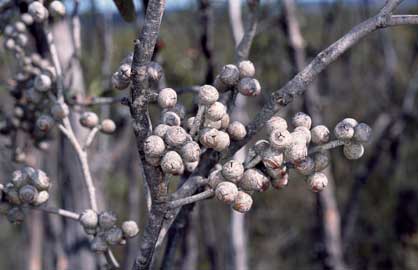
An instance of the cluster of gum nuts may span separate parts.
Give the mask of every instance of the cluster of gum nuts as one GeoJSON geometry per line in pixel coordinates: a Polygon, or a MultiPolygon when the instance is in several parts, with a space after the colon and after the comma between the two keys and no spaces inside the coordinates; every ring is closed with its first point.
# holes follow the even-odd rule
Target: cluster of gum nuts
{"type": "Polygon", "coordinates": [[[133,221],[126,221],[121,224],[121,226],[117,226],[117,218],[115,214],[108,211],[104,211],[98,214],[97,212],[91,209],[87,209],[81,213],[79,220],[86,233],[94,236],[92,243],[92,249],[97,252],[103,252],[107,250],[109,246],[120,245],[124,245],[127,239],[135,237],[139,231],[137,224],[133,221]]]}
{"type": "Polygon", "coordinates": [[[5,214],[10,222],[18,224],[24,220],[24,215],[23,208],[28,206],[37,207],[45,203],[49,198],[49,193],[50,181],[47,175],[43,171],[35,169],[31,167],[26,167],[19,170],[14,171],[10,182],[6,183],[4,186],[0,184],[0,214],[5,214]]]}
{"type": "MultiPolygon", "coordinates": [[[[285,187],[288,183],[288,169],[293,168],[299,173],[306,177],[306,181],[313,192],[319,192],[327,186],[328,181],[326,175],[322,172],[329,164],[328,155],[322,150],[309,155],[308,149],[310,144],[321,145],[328,143],[330,139],[330,132],[326,126],[320,125],[311,128],[311,119],[307,114],[299,112],[292,119],[294,130],[290,133],[286,120],[277,116],[272,117],[267,123],[266,128],[269,135],[269,140],[261,140],[255,143],[249,154],[245,165],[238,161],[231,160],[211,172],[208,178],[208,185],[215,190],[216,198],[227,204],[232,204],[232,208],[240,212],[246,212],[250,210],[253,202],[251,195],[255,192],[262,192],[267,190],[271,184],[276,190],[285,187]]],[[[371,135],[371,129],[366,123],[359,123],[351,118],[347,118],[335,125],[334,134],[336,139],[343,141],[343,153],[348,160],[359,159],[364,153],[363,144],[369,140],[371,135]]]]}
{"type": "MultiPolygon", "coordinates": [[[[225,105],[218,101],[220,95],[218,89],[210,85],[202,85],[197,96],[199,109],[196,115],[185,120],[185,116],[177,102],[177,94],[175,90],[168,88],[160,90],[158,96],[158,104],[163,110],[161,116],[161,123],[155,127],[153,134],[144,141],[144,152],[147,162],[154,166],[160,166],[165,173],[175,175],[181,175],[186,170],[192,173],[198,165],[201,153],[208,148],[221,153],[229,147],[231,140],[242,140],[247,134],[245,126],[238,121],[230,122],[230,118],[225,105]]],[[[254,65],[249,61],[242,61],[237,65],[227,65],[223,67],[220,73],[216,78],[214,85],[218,85],[223,91],[236,89],[241,93],[248,96],[254,96],[260,94],[261,89],[257,80],[253,78],[255,71],[254,65]]]]}
{"type": "MultiPolygon", "coordinates": [[[[11,82],[12,88],[9,93],[15,98],[15,102],[13,113],[7,116],[5,120],[0,121],[0,133],[7,135],[16,130],[21,130],[30,135],[35,142],[35,145],[41,149],[45,149],[48,145],[47,143],[48,135],[46,131],[52,119],[50,115],[57,120],[61,119],[68,114],[68,109],[65,104],[60,104],[50,100],[50,96],[53,92],[55,88],[56,76],[55,70],[48,59],[41,57],[37,52],[30,31],[34,24],[39,24],[45,22],[49,16],[58,17],[65,15],[65,8],[61,1],[53,1],[49,3],[48,9],[40,2],[34,1],[28,4],[28,12],[20,15],[17,20],[6,25],[3,32],[4,36],[4,47],[12,53],[16,60],[17,68],[16,74],[11,82]]],[[[15,156],[15,161],[23,161],[25,157],[24,153],[17,149],[15,156]]]]}

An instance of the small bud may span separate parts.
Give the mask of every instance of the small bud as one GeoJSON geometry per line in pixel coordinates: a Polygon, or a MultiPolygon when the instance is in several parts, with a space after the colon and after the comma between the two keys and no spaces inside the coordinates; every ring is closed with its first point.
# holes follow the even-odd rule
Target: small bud
{"type": "Polygon", "coordinates": [[[210,85],[204,85],[200,87],[198,96],[199,102],[199,104],[206,105],[210,105],[214,103],[218,100],[219,96],[217,89],[210,85]]]}
{"type": "Polygon", "coordinates": [[[253,201],[252,197],[248,194],[242,191],[239,191],[233,204],[232,208],[237,211],[243,213],[247,212],[251,209],[253,202],[253,201]]]}
{"type": "Polygon", "coordinates": [[[23,222],[24,220],[24,214],[22,210],[18,207],[14,207],[8,210],[7,217],[10,223],[11,222],[13,224],[19,224],[23,222]]]}
{"type": "Polygon", "coordinates": [[[267,190],[270,184],[270,182],[268,178],[260,171],[256,169],[249,169],[244,172],[242,179],[238,183],[241,188],[247,191],[257,191],[262,192],[267,190]]]}
{"type": "Polygon", "coordinates": [[[217,199],[227,204],[230,204],[234,202],[238,194],[238,190],[237,186],[233,183],[229,182],[222,182],[217,185],[217,186],[215,190],[215,194],[217,199]]]}
{"type": "Polygon", "coordinates": [[[240,78],[249,77],[254,77],[255,75],[255,69],[254,65],[251,61],[247,60],[245,60],[238,63],[238,67],[240,76],[240,78]]]}
{"type": "Polygon", "coordinates": [[[307,156],[307,148],[305,144],[295,144],[285,150],[285,159],[293,163],[300,161],[306,158],[307,156]]]}
{"type": "Polygon", "coordinates": [[[36,206],[38,206],[47,202],[49,198],[49,193],[47,191],[43,190],[38,193],[38,195],[33,203],[36,206]]]}
{"type": "Polygon", "coordinates": [[[36,188],[34,186],[30,185],[25,185],[19,189],[19,196],[20,200],[24,203],[28,203],[29,204],[34,202],[35,201],[38,194],[38,192],[36,188]]]}
{"type": "Polygon", "coordinates": [[[160,124],[156,126],[153,132],[153,134],[162,138],[164,138],[165,135],[167,131],[170,127],[170,126],[164,124],[160,124]]]}
{"type": "Polygon", "coordinates": [[[316,172],[308,177],[307,181],[310,186],[312,190],[312,191],[317,192],[321,191],[327,186],[328,182],[328,180],[325,174],[320,172],[316,172]]]}
{"type": "Polygon", "coordinates": [[[58,120],[58,121],[63,119],[69,115],[69,110],[68,106],[64,103],[62,103],[56,102],[51,108],[51,114],[54,118],[54,119],[58,120]]]}
{"type": "Polygon", "coordinates": [[[29,5],[28,10],[29,14],[31,14],[36,22],[43,22],[48,16],[48,11],[43,5],[43,4],[37,1],[34,1],[29,5]]]}
{"type": "Polygon", "coordinates": [[[251,78],[244,78],[240,80],[237,88],[240,93],[245,96],[256,96],[260,95],[261,91],[261,87],[260,84],[257,79],[251,78]]]}
{"type": "Polygon", "coordinates": [[[13,50],[16,46],[16,42],[11,38],[7,38],[9,39],[6,39],[4,43],[4,47],[9,50],[13,50]]]}
{"type": "Polygon", "coordinates": [[[156,62],[150,62],[147,67],[147,71],[149,79],[153,81],[157,82],[162,78],[163,74],[163,70],[160,64],[156,62]]]}
{"type": "Polygon", "coordinates": [[[83,113],[82,113],[79,120],[81,125],[88,128],[93,128],[98,125],[99,121],[99,119],[96,113],[92,112],[85,112],[83,113]]]}
{"type": "Polygon", "coordinates": [[[239,79],[239,70],[235,65],[229,64],[223,67],[220,73],[220,80],[225,84],[229,86],[232,86],[237,84],[239,79]]]}
{"type": "Polygon", "coordinates": [[[173,151],[168,151],[164,156],[161,161],[161,167],[164,172],[170,174],[175,175],[179,175],[183,174],[184,170],[184,165],[181,157],[177,152],[173,151]]]}
{"type": "Polygon", "coordinates": [[[351,125],[353,128],[357,126],[358,124],[357,120],[356,120],[352,118],[346,118],[341,121],[341,122],[351,125]]]}
{"type": "Polygon", "coordinates": [[[265,167],[267,168],[274,169],[280,169],[283,163],[283,154],[280,152],[276,150],[269,147],[267,150],[262,153],[262,161],[265,167]]]}
{"type": "Polygon", "coordinates": [[[229,134],[233,140],[241,140],[246,137],[247,132],[245,127],[242,123],[238,121],[234,121],[229,125],[227,130],[229,134]]]}
{"type": "Polygon", "coordinates": [[[297,127],[302,126],[308,129],[308,131],[311,127],[312,122],[310,116],[302,112],[297,112],[292,119],[292,122],[293,126],[297,127]]]}
{"type": "Polygon", "coordinates": [[[179,147],[186,143],[187,139],[188,141],[187,133],[182,127],[178,126],[175,126],[168,128],[164,137],[164,141],[168,144],[167,145],[174,147],[179,147]]]}
{"type": "Polygon", "coordinates": [[[346,122],[340,122],[335,126],[334,131],[334,135],[335,135],[337,139],[344,140],[348,140],[352,138],[354,134],[354,127],[350,124],[346,122]]]}
{"type": "Polygon", "coordinates": [[[82,212],[79,219],[82,226],[85,228],[95,229],[98,225],[99,220],[98,215],[95,211],[91,209],[87,209],[82,212]]]}
{"type": "Polygon", "coordinates": [[[49,6],[49,10],[50,14],[54,17],[61,17],[65,15],[66,11],[64,4],[62,2],[55,0],[51,2],[49,6]]]}
{"type": "Polygon", "coordinates": [[[315,171],[318,172],[323,171],[327,166],[328,168],[329,162],[329,158],[327,154],[321,152],[314,154],[315,171]]]}
{"type": "Polygon", "coordinates": [[[164,88],[159,92],[158,99],[158,103],[161,108],[171,108],[175,106],[177,102],[177,94],[174,89],[168,88],[164,88]]]}
{"type": "Polygon", "coordinates": [[[154,135],[150,135],[152,136],[147,137],[144,143],[144,151],[145,155],[147,155],[151,157],[161,157],[165,150],[165,144],[162,138],[161,137],[154,135]]]}
{"type": "Polygon", "coordinates": [[[208,185],[213,189],[215,189],[218,185],[220,183],[226,181],[222,174],[222,169],[217,169],[210,173],[208,179],[208,185]]]}
{"type": "Polygon", "coordinates": [[[290,147],[292,143],[292,137],[290,133],[286,130],[284,130],[276,129],[271,132],[269,140],[272,147],[277,150],[282,151],[290,147]]]}
{"type": "Polygon", "coordinates": [[[199,138],[200,143],[206,147],[209,148],[214,148],[216,147],[218,142],[217,139],[218,136],[220,131],[216,130],[218,129],[203,129],[199,138]]]}
{"type": "Polygon", "coordinates": [[[222,118],[221,121],[221,129],[227,129],[227,127],[228,127],[230,123],[230,119],[229,114],[226,113],[222,118]]]}
{"type": "Polygon", "coordinates": [[[295,162],[295,168],[300,174],[305,175],[310,175],[314,173],[315,171],[315,164],[314,160],[310,157],[309,156],[307,157],[301,161],[295,162]]]}
{"type": "Polygon", "coordinates": [[[372,131],[372,129],[367,124],[363,123],[359,123],[354,129],[354,140],[356,140],[358,142],[364,143],[369,141],[371,137],[372,131]]]}
{"type": "Polygon", "coordinates": [[[222,170],[222,174],[224,178],[228,181],[235,183],[237,183],[242,177],[244,173],[244,167],[241,162],[239,162],[235,160],[230,160],[223,165],[222,170]]]}
{"type": "Polygon", "coordinates": [[[99,236],[95,236],[91,243],[91,248],[93,251],[100,252],[105,252],[108,248],[108,246],[106,242],[102,237],[99,236]]]}
{"type": "Polygon", "coordinates": [[[115,226],[116,227],[113,227],[109,230],[105,232],[105,239],[108,245],[115,245],[119,244],[122,239],[123,235],[123,233],[121,229],[115,226]]]}
{"type": "Polygon", "coordinates": [[[217,134],[216,139],[216,145],[214,148],[215,151],[221,152],[225,150],[229,147],[230,143],[230,139],[229,134],[223,131],[219,131],[217,134]]]}
{"type": "Polygon", "coordinates": [[[35,78],[34,85],[35,89],[42,92],[48,91],[51,88],[52,82],[51,78],[48,75],[44,74],[40,74],[35,78]]]}
{"type": "Polygon", "coordinates": [[[362,157],[364,153],[364,148],[362,144],[356,143],[350,143],[344,145],[343,150],[344,155],[347,159],[352,160],[358,159],[362,157]]]}
{"type": "Polygon", "coordinates": [[[121,227],[122,229],[123,234],[125,238],[132,238],[136,236],[139,232],[139,229],[137,223],[134,221],[127,221],[123,222],[121,227]]]}
{"type": "Polygon", "coordinates": [[[303,134],[305,144],[309,144],[311,140],[311,134],[310,130],[305,127],[301,126],[297,127],[296,127],[292,133],[292,135],[296,133],[300,133],[303,134]]]}
{"type": "Polygon", "coordinates": [[[44,132],[48,132],[52,127],[54,123],[54,121],[50,116],[46,115],[43,115],[39,117],[36,122],[36,126],[40,131],[44,132]]]}
{"type": "Polygon", "coordinates": [[[227,110],[226,109],[225,105],[224,105],[220,102],[215,102],[207,108],[206,113],[206,117],[210,120],[214,121],[218,121],[221,120],[226,113],[227,110]]]}
{"type": "Polygon", "coordinates": [[[118,90],[123,90],[127,88],[130,84],[130,80],[127,80],[123,79],[119,72],[114,72],[116,73],[113,73],[111,80],[113,88],[114,88],[118,90]]]}
{"type": "Polygon", "coordinates": [[[312,142],[315,144],[319,144],[317,145],[323,144],[328,142],[330,138],[330,133],[327,127],[323,125],[318,125],[311,129],[311,134],[312,142]]]}
{"type": "Polygon", "coordinates": [[[170,126],[180,126],[181,122],[181,117],[180,119],[179,115],[174,112],[170,111],[166,111],[162,116],[162,123],[163,123],[170,126]]]}
{"type": "Polygon", "coordinates": [[[7,36],[12,36],[15,30],[14,29],[12,25],[6,25],[4,29],[4,35],[7,36]]]}
{"type": "Polygon", "coordinates": [[[200,154],[200,149],[199,144],[193,141],[190,141],[183,145],[181,149],[181,155],[184,161],[187,162],[195,162],[199,160],[200,154]]]}
{"type": "Polygon", "coordinates": [[[266,124],[266,128],[269,135],[270,134],[275,130],[284,131],[286,131],[288,127],[286,120],[278,116],[274,116],[268,120],[266,124]]]}
{"type": "Polygon", "coordinates": [[[101,124],[101,129],[100,129],[103,133],[108,134],[109,134],[113,133],[116,129],[116,125],[113,120],[109,119],[104,119],[101,124]]]}
{"type": "Polygon", "coordinates": [[[107,230],[113,227],[116,223],[116,221],[117,219],[115,214],[111,212],[107,211],[104,211],[99,214],[98,219],[99,227],[104,230],[107,230]]]}

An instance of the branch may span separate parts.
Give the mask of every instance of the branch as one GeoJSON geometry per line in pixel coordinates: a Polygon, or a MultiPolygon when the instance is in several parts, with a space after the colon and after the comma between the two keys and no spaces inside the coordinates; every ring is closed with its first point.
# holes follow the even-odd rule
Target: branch
{"type": "Polygon", "coordinates": [[[418,24],[418,15],[390,15],[386,13],[379,12],[379,14],[359,24],[346,34],[316,56],[308,66],[307,66],[285,85],[280,89],[274,92],[252,122],[247,127],[247,135],[243,140],[232,143],[227,154],[222,158],[225,160],[231,157],[236,151],[249,142],[256,133],[265,125],[266,121],[283,108],[292,102],[294,97],[298,95],[302,95],[306,89],[319,75],[322,71],[339,57],[346,51],[368,35],[376,30],[388,27],[400,25],[418,24]]]}
{"type": "Polygon", "coordinates": [[[47,213],[56,215],[71,219],[77,221],[79,220],[80,215],[74,212],[69,211],[67,210],[56,208],[45,206],[39,206],[41,207],[36,207],[30,208],[34,210],[39,210],[47,213]]]}
{"type": "Polygon", "coordinates": [[[209,189],[200,193],[187,197],[169,202],[168,204],[171,209],[182,207],[182,206],[193,203],[213,197],[215,193],[213,189],[209,189]]]}
{"type": "Polygon", "coordinates": [[[100,129],[98,126],[97,126],[90,130],[90,131],[88,135],[84,146],[83,149],[85,151],[90,147],[96,135],[100,129]]]}

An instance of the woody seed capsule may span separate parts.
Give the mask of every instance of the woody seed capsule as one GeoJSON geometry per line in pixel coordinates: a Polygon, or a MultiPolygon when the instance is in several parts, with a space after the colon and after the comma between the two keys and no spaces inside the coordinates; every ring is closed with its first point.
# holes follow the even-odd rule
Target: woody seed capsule
{"type": "Polygon", "coordinates": [[[159,92],[158,99],[158,103],[161,108],[171,108],[175,106],[177,102],[177,94],[174,89],[168,88],[164,88],[159,92]]]}
{"type": "Polygon", "coordinates": [[[215,79],[213,84],[216,89],[221,92],[224,92],[228,90],[228,85],[227,85],[221,80],[219,75],[218,74],[215,78],[215,79]]]}
{"type": "Polygon", "coordinates": [[[308,144],[310,143],[311,139],[311,134],[310,130],[305,127],[301,126],[299,126],[295,128],[293,133],[291,134],[299,132],[302,133],[305,139],[305,143],[308,144]]]}
{"type": "Polygon", "coordinates": [[[147,138],[144,143],[144,151],[145,155],[147,155],[151,157],[161,157],[165,150],[165,144],[162,138],[158,136],[154,135],[152,135],[148,137],[147,138]]]}
{"type": "Polygon", "coordinates": [[[34,186],[30,185],[25,185],[19,189],[19,196],[20,200],[24,203],[32,203],[35,201],[38,194],[38,192],[37,190],[34,186]]]}
{"type": "Polygon", "coordinates": [[[82,212],[79,219],[82,226],[86,228],[90,228],[92,229],[97,227],[98,225],[98,215],[95,211],[91,209],[87,209],[82,212]]]}
{"type": "Polygon", "coordinates": [[[214,121],[207,119],[206,118],[203,124],[203,127],[206,128],[214,128],[219,130],[220,128],[221,130],[222,124],[221,120],[217,121],[214,121]]]}
{"type": "Polygon", "coordinates": [[[174,147],[179,147],[184,144],[187,140],[187,132],[181,127],[177,126],[173,126],[173,127],[168,128],[164,137],[164,141],[168,144],[167,145],[174,147]]]}
{"type": "Polygon", "coordinates": [[[220,80],[225,84],[229,86],[232,86],[238,83],[239,77],[239,70],[235,65],[229,64],[223,67],[220,73],[220,80]]]}
{"type": "Polygon", "coordinates": [[[307,155],[307,148],[305,144],[296,144],[294,145],[293,145],[285,151],[285,159],[293,163],[305,159],[307,155]]]}
{"type": "Polygon", "coordinates": [[[113,120],[109,119],[104,119],[101,124],[101,129],[100,129],[103,133],[108,134],[109,134],[113,133],[116,129],[116,125],[113,120]]]}
{"type": "Polygon", "coordinates": [[[323,144],[328,142],[330,138],[330,133],[327,127],[323,125],[318,125],[311,129],[311,134],[312,142],[315,144],[323,144]]]}
{"type": "Polygon", "coordinates": [[[222,118],[221,121],[221,129],[227,129],[228,125],[229,127],[230,122],[230,118],[227,112],[222,118]]]}
{"type": "Polygon", "coordinates": [[[244,78],[240,80],[238,84],[238,91],[242,94],[246,96],[258,96],[261,92],[261,88],[260,84],[257,79],[251,78],[244,78]]]}
{"type": "Polygon", "coordinates": [[[184,163],[185,169],[189,172],[194,172],[194,171],[197,167],[199,165],[199,161],[194,161],[196,162],[186,162],[184,163]]]}
{"type": "Polygon", "coordinates": [[[156,126],[153,132],[153,134],[162,138],[164,138],[165,135],[167,131],[170,127],[170,126],[164,124],[160,124],[156,126]]]}
{"type": "Polygon", "coordinates": [[[111,80],[113,88],[120,90],[124,90],[125,89],[130,85],[130,81],[128,80],[124,80],[120,74],[119,72],[114,72],[116,73],[113,73],[111,80]]]}
{"type": "Polygon", "coordinates": [[[36,122],[36,125],[39,130],[43,132],[48,132],[52,127],[54,123],[54,121],[50,116],[46,115],[43,115],[39,117],[36,122]]]}
{"type": "Polygon", "coordinates": [[[334,135],[335,135],[337,139],[344,140],[348,140],[352,138],[354,134],[354,127],[350,124],[346,122],[340,122],[335,126],[334,131],[334,135]]]}
{"type": "Polygon", "coordinates": [[[62,120],[63,119],[69,115],[69,110],[68,106],[64,103],[61,103],[63,104],[56,102],[51,108],[51,114],[54,118],[54,119],[58,120],[62,120]]]}
{"type": "Polygon", "coordinates": [[[156,62],[150,62],[147,67],[147,71],[149,79],[156,82],[160,80],[163,74],[163,70],[160,64],[156,62]]]}
{"type": "Polygon", "coordinates": [[[162,116],[162,123],[163,123],[170,126],[180,126],[181,122],[181,117],[180,119],[179,115],[174,112],[170,111],[166,111],[162,116]]]}
{"type": "Polygon", "coordinates": [[[121,227],[122,229],[123,234],[125,238],[132,238],[136,236],[139,232],[139,229],[137,223],[134,221],[127,221],[123,222],[121,227]]]}
{"type": "Polygon", "coordinates": [[[237,183],[242,177],[244,173],[244,168],[241,162],[234,160],[230,160],[223,165],[222,170],[222,174],[224,178],[228,181],[235,183],[237,183]]]}
{"type": "Polygon", "coordinates": [[[211,128],[213,129],[203,129],[199,138],[200,143],[206,147],[209,148],[214,148],[216,147],[218,142],[217,139],[219,132],[217,129],[211,128]]]}
{"type": "Polygon", "coordinates": [[[184,165],[181,157],[177,152],[173,151],[168,151],[164,156],[161,161],[161,167],[164,172],[170,174],[175,175],[179,175],[183,174],[184,170],[184,165]]]}
{"type": "Polygon", "coordinates": [[[347,159],[352,160],[358,159],[362,157],[364,153],[364,149],[363,144],[351,142],[353,143],[346,144],[344,145],[343,150],[344,155],[347,159]]]}
{"type": "Polygon", "coordinates": [[[283,162],[283,154],[280,152],[276,150],[269,147],[266,151],[262,153],[262,161],[266,168],[277,169],[281,167],[283,162]]]}
{"type": "Polygon", "coordinates": [[[49,10],[50,14],[54,17],[60,17],[65,15],[66,11],[64,4],[62,2],[55,0],[54,1],[53,0],[49,6],[49,10]]]}
{"type": "Polygon", "coordinates": [[[208,179],[208,185],[213,189],[215,189],[219,183],[226,181],[222,174],[222,169],[217,169],[210,173],[208,179]]]}
{"type": "Polygon", "coordinates": [[[266,124],[266,128],[269,135],[270,134],[274,131],[273,130],[283,131],[287,130],[288,126],[286,120],[278,116],[274,116],[268,120],[266,124]]]}
{"type": "Polygon", "coordinates": [[[108,245],[115,245],[119,244],[122,239],[123,235],[123,233],[121,229],[115,226],[109,230],[105,232],[105,239],[108,245]]]}
{"type": "Polygon", "coordinates": [[[328,182],[328,180],[325,174],[320,172],[317,172],[308,177],[307,181],[310,186],[310,188],[313,190],[311,191],[317,192],[321,191],[327,186],[328,182]]]}
{"type": "Polygon", "coordinates": [[[254,77],[255,73],[255,69],[254,65],[251,61],[247,60],[245,60],[238,63],[238,67],[240,76],[240,78],[249,77],[254,77]]]}
{"type": "Polygon", "coordinates": [[[45,20],[48,16],[48,11],[43,5],[43,4],[37,1],[34,1],[29,5],[28,10],[29,14],[31,14],[36,22],[41,22],[45,20]]]}
{"type": "Polygon", "coordinates": [[[51,87],[52,83],[51,79],[48,75],[44,74],[40,74],[35,78],[34,85],[35,89],[42,92],[48,91],[51,87]]]}
{"type": "Polygon", "coordinates": [[[33,203],[35,206],[39,206],[39,205],[43,204],[48,201],[49,197],[49,193],[47,191],[43,190],[38,193],[38,195],[33,203]]]}
{"type": "Polygon", "coordinates": [[[96,113],[92,112],[86,112],[82,113],[79,120],[81,125],[88,128],[93,128],[98,125],[99,119],[96,113]]]}
{"type": "Polygon", "coordinates": [[[199,144],[193,141],[190,141],[183,145],[181,149],[181,155],[184,161],[187,162],[195,162],[199,160],[200,154],[200,149],[199,144]]]}
{"type": "Polygon", "coordinates": [[[104,211],[100,213],[98,219],[100,229],[107,230],[113,227],[116,223],[116,221],[117,219],[115,214],[111,212],[107,211],[104,211]]]}
{"type": "Polygon", "coordinates": [[[199,104],[206,105],[210,105],[214,103],[218,100],[219,96],[219,94],[216,88],[210,85],[204,85],[200,87],[198,96],[199,102],[199,104]]]}
{"type": "Polygon", "coordinates": [[[230,144],[230,140],[229,136],[226,132],[222,131],[219,131],[216,137],[216,144],[214,148],[215,151],[221,152],[228,148],[230,144]]]}
{"type": "Polygon", "coordinates": [[[218,121],[222,119],[222,118],[226,113],[226,106],[219,102],[215,102],[207,108],[206,113],[206,117],[210,120],[214,121],[218,121]]]}
{"type": "Polygon", "coordinates": [[[307,157],[301,161],[295,163],[295,167],[297,171],[303,175],[310,175],[314,173],[315,171],[315,165],[314,160],[310,157],[309,156],[307,157]]]}
{"type": "Polygon", "coordinates": [[[310,116],[302,112],[297,112],[292,119],[292,124],[296,127],[302,126],[308,129],[308,131],[311,127],[311,122],[312,124],[311,118],[310,116]]]}
{"type": "Polygon", "coordinates": [[[260,171],[256,169],[249,169],[244,172],[242,179],[239,182],[239,186],[243,189],[249,191],[257,191],[261,192],[267,190],[270,184],[270,182],[268,178],[260,171]]]}
{"type": "Polygon", "coordinates": [[[232,208],[237,211],[243,213],[247,212],[251,209],[253,202],[253,201],[252,197],[248,194],[242,191],[239,191],[233,204],[232,208]]]}
{"type": "Polygon", "coordinates": [[[233,140],[241,140],[246,136],[247,132],[245,127],[242,123],[238,121],[234,121],[229,125],[227,130],[230,136],[233,140]]]}
{"type": "Polygon", "coordinates": [[[238,190],[237,186],[233,183],[229,182],[222,182],[217,185],[217,186],[215,190],[215,194],[217,199],[225,203],[229,204],[233,203],[236,198],[238,194],[238,190]]]}
{"type": "Polygon", "coordinates": [[[358,123],[357,120],[356,120],[353,118],[346,118],[341,121],[341,122],[351,125],[353,128],[356,127],[358,123]]]}
{"type": "Polygon", "coordinates": [[[286,130],[284,130],[276,129],[271,132],[269,140],[272,147],[277,150],[282,151],[288,148],[289,148],[292,143],[292,137],[290,133],[286,130]]]}

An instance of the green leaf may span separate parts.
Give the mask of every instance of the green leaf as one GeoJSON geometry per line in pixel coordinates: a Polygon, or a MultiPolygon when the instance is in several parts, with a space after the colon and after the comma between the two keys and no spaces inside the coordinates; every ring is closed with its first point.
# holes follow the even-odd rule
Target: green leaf
{"type": "Polygon", "coordinates": [[[136,18],[135,6],[133,0],[113,0],[113,1],[118,9],[120,14],[125,21],[130,22],[134,21],[136,18]]]}

